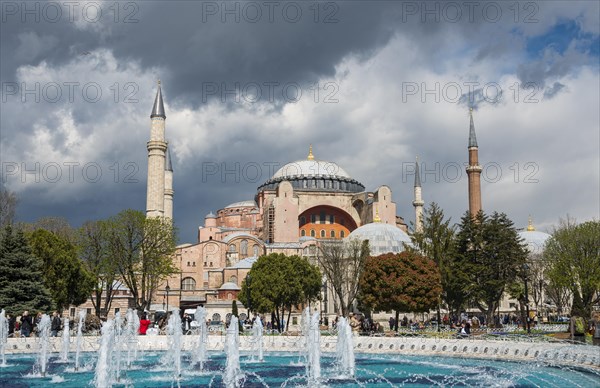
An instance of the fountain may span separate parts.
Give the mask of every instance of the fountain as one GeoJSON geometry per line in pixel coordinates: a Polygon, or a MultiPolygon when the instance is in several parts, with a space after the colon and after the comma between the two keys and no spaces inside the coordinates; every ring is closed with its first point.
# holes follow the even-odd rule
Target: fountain
{"type": "Polygon", "coordinates": [[[181,354],[182,332],[182,323],[178,308],[174,308],[172,311],[167,324],[168,347],[167,362],[173,369],[173,377],[175,381],[178,381],[181,376],[181,354]]]}
{"type": "MultiPolygon", "coordinates": [[[[306,366],[306,374],[309,384],[316,384],[321,379],[320,352],[320,333],[319,322],[320,316],[318,312],[315,312],[309,322],[308,327],[308,334],[306,342],[307,361],[306,366]]],[[[310,315],[307,307],[307,314],[310,315]]]]}
{"type": "Polygon", "coordinates": [[[227,331],[224,349],[226,354],[226,364],[223,379],[225,386],[229,388],[234,387],[239,387],[243,375],[240,368],[239,351],[239,335],[238,318],[234,316],[231,316],[227,331]]]}
{"type": "Polygon", "coordinates": [[[5,310],[3,309],[0,313],[0,353],[1,361],[0,366],[6,366],[6,346],[8,339],[8,321],[6,318],[5,310]]]}
{"type": "Polygon", "coordinates": [[[79,319],[77,332],[76,343],[76,348],[75,367],[75,371],[79,371],[79,365],[81,349],[82,341],[82,336],[83,326],[85,322],[86,314],[86,310],[80,310],[79,313],[79,319]]]}
{"type": "Polygon", "coordinates": [[[122,318],[120,312],[116,312],[114,322],[114,344],[113,351],[115,354],[115,361],[114,359],[116,381],[118,382],[120,381],[121,369],[122,349],[123,345],[122,336],[122,318]]]}
{"type": "Polygon", "coordinates": [[[132,363],[133,359],[137,357],[137,337],[139,329],[139,318],[136,312],[132,309],[128,309],[126,315],[127,324],[126,328],[125,337],[125,343],[127,347],[127,367],[130,368],[132,363]]]}
{"type": "Polygon", "coordinates": [[[197,350],[196,354],[195,361],[199,366],[200,371],[202,371],[204,367],[204,363],[207,361],[207,351],[206,347],[207,343],[207,334],[208,336],[206,321],[206,309],[203,307],[197,307],[195,314],[195,319],[198,325],[199,335],[197,346],[197,350]]]}
{"type": "Polygon", "coordinates": [[[64,318],[63,329],[62,342],[61,357],[60,357],[63,362],[67,362],[68,361],[68,357],[70,344],[70,336],[69,323],[70,323],[68,318],[64,318]]]}
{"type": "Polygon", "coordinates": [[[46,314],[44,314],[41,319],[37,326],[38,330],[38,334],[40,343],[39,345],[38,364],[40,374],[42,377],[46,375],[47,369],[48,357],[49,345],[50,331],[51,321],[50,317],[46,314]]]}
{"type": "Polygon", "coordinates": [[[338,370],[343,377],[350,378],[354,378],[355,372],[355,360],[352,335],[352,331],[347,318],[341,317],[337,325],[338,332],[336,350],[336,358],[338,370]]]}
{"type": "Polygon", "coordinates": [[[259,315],[257,315],[254,320],[252,329],[253,335],[253,345],[252,358],[258,357],[258,361],[264,361],[263,342],[263,326],[262,321],[259,315]]]}
{"type": "Polygon", "coordinates": [[[96,388],[106,388],[112,386],[112,377],[113,369],[112,360],[115,338],[115,322],[112,320],[108,320],[102,324],[101,333],[100,348],[95,373],[95,384],[96,388]]]}

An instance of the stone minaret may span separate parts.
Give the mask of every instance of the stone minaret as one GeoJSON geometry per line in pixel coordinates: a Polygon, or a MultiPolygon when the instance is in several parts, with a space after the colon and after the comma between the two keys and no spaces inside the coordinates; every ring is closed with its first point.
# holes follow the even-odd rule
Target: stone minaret
{"type": "Polygon", "coordinates": [[[164,205],[164,218],[172,221],[173,217],[173,197],[174,193],[172,185],[173,183],[173,171],[171,159],[170,149],[168,147],[166,156],[167,156],[164,175],[165,176],[164,205]]]}
{"type": "Polygon", "coordinates": [[[415,208],[415,232],[421,232],[423,228],[423,219],[422,221],[423,214],[423,210],[424,202],[422,199],[422,192],[419,167],[418,158],[416,158],[415,169],[414,192],[414,198],[413,205],[415,208]]]}
{"type": "Polygon", "coordinates": [[[469,160],[469,164],[466,170],[468,177],[469,210],[469,211],[473,217],[482,209],[481,196],[480,175],[483,168],[479,165],[478,156],[478,149],[472,113],[474,109],[470,108],[470,126],[468,150],[469,160]]]}
{"type": "Polygon", "coordinates": [[[147,143],[148,157],[147,201],[146,212],[147,217],[164,217],[165,181],[165,172],[167,144],[165,141],[165,122],[166,118],[161,91],[160,81],[158,81],[158,88],[151,115],[151,134],[150,139],[147,143]]]}

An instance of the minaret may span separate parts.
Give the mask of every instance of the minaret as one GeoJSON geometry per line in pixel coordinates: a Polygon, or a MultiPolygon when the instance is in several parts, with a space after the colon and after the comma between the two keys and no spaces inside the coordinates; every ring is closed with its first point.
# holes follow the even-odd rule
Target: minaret
{"type": "Polygon", "coordinates": [[[482,208],[481,201],[480,173],[481,175],[482,168],[479,164],[478,157],[478,148],[473,119],[473,109],[470,107],[470,127],[468,148],[469,164],[466,170],[468,177],[469,210],[473,218],[482,208]]]}
{"type": "Polygon", "coordinates": [[[416,158],[415,169],[414,192],[414,198],[413,205],[415,208],[415,232],[422,232],[423,226],[423,219],[422,221],[424,201],[422,199],[422,192],[420,176],[418,157],[416,158]]]}
{"type": "Polygon", "coordinates": [[[165,181],[164,202],[164,218],[172,221],[173,217],[173,197],[174,193],[172,185],[173,183],[173,171],[170,150],[170,148],[167,148],[165,171],[164,172],[165,181]]]}
{"type": "Polygon", "coordinates": [[[147,143],[148,157],[147,201],[146,213],[147,217],[164,217],[165,179],[165,171],[167,144],[165,141],[165,124],[166,116],[164,110],[161,88],[159,79],[158,84],[158,88],[151,115],[151,134],[150,139],[147,143]]]}

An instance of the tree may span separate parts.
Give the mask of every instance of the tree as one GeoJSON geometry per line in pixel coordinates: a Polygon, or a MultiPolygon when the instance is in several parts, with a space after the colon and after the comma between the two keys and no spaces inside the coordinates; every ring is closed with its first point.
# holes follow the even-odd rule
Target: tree
{"type": "MultiPolygon", "coordinates": [[[[423,227],[421,231],[414,232],[411,237],[413,247],[406,246],[407,250],[419,253],[433,260],[437,265],[439,269],[441,277],[442,291],[441,298],[446,304],[451,315],[461,310],[466,301],[466,293],[462,284],[460,274],[456,273],[455,237],[456,237],[455,227],[450,225],[450,219],[445,219],[443,210],[434,202],[425,209],[423,217],[423,227]]],[[[440,308],[438,304],[437,308],[438,322],[440,322],[440,308]]]]}
{"type": "Polygon", "coordinates": [[[590,317],[593,304],[600,303],[600,221],[589,221],[577,225],[572,219],[562,220],[559,227],[554,230],[546,245],[543,255],[549,266],[548,277],[557,286],[569,289],[573,297],[571,316],[590,317]]]}
{"type": "Polygon", "coordinates": [[[78,305],[83,303],[87,300],[91,293],[95,280],[91,274],[86,271],[78,257],[76,247],[64,238],[60,237],[53,233],[43,229],[38,229],[29,236],[29,242],[33,253],[42,261],[43,279],[50,292],[57,307],[61,310],[71,305],[78,305]]]}
{"type": "Polygon", "coordinates": [[[527,248],[517,233],[511,220],[503,213],[494,212],[489,218],[481,211],[474,217],[468,212],[462,217],[457,236],[456,245],[457,260],[455,270],[464,283],[464,288],[470,301],[486,314],[487,323],[493,322],[493,314],[498,306],[507,286],[517,280],[527,259],[527,248]]]}
{"type": "Polygon", "coordinates": [[[87,271],[96,279],[91,297],[91,300],[95,310],[95,315],[100,317],[105,312],[110,311],[112,300],[116,290],[118,274],[116,263],[112,258],[110,254],[110,241],[109,224],[105,221],[91,221],[85,223],[79,230],[77,236],[80,257],[87,271]]]}
{"type": "Polygon", "coordinates": [[[426,312],[437,306],[442,291],[440,274],[437,266],[433,260],[413,252],[402,252],[398,254],[390,253],[374,257],[369,257],[365,265],[364,271],[360,279],[360,290],[359,299],[362,305],[377,311],[384,311],[395,310],[395,318],[398,322],[400,311],[407,312],[426,312]]]}
{"type": "Polygon", "coordinates": [[[237,303],[236,300],[233,300],[232,303],[232,316],[236,316],[234,317],[238,318],[238,326],[239,332],[243,332],[243,327],[242,323],[239,319],[237,303]]]}
{"type": "Polygon", "coordinates": [[[18,203],[18,199],[15,193],[4,188],[0,186],[0,227],[4,228],[5,226],[13,224],[17,205],[18,203]]]}
{"type": "Polygon", "coordinates": [[[109,240],[109,248],[110,256],[115,263],[120,277],[131,293],[137,310],[142,311],[150,309],[151,300],[159,285],[178,270],[173,263],[173,257],[176,245],[176,237],[175,230],[170,221],[152,217],[148,219],[141,211],[125,210],[108,220],[109,240]]]}
{"type": "MultiPolygon", "coordinates": [[[[250,284],[243,280],[240,295],[247,298],[248,287],[253,309],[261,313],[274,312],[278,331],[284,331],[279,323],[288,311],[287,323],[289,327],[289,318],[293,307],[317,300],[320,296],[321,274],[317,267],[309,263],[307,259],[295,255],[289,256],[279,253],[274,253],[259,257],[249,272],[250,284]]],[[[243,302],[248,306],[250,301],[243,302]]]]}
{"type": "Polygon", "coordinates": [[[328,282],[330,288],[333,292],[335,310],[340,312],[342,316],[348,316],[357,297],[359,289],[359,280],[364,268],[365,263],[370,254],[368,240],[361,241],[357,239],[346,241],[324,241],[319,246],[319,253],[317,257],[318,262],[328,282]]]}
{"type": "Polygon", "coordinates": [[[39,311],[49,311],[54,307],[51,295],[45,284],[42,280],[43,276],[41,260],[33,254],[22,231],[13,229],[9,224],[0,230],[0,306],[15,316],[21,314],[24,310],[39,311]]]}

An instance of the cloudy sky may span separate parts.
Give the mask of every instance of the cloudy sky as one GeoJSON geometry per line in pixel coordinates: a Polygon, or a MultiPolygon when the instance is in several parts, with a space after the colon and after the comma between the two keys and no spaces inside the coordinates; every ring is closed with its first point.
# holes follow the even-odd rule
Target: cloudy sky
{"type": "Polygon", "coordinates": [[[166,131],[173,159],[175,200],[174,216],[181,242],[193,242],[206,214],[234,202],[253,198],[257,188],[285,163],[305,158],[311,142],[316,158],[336,162],[370,191],[385,183],[392,188],[399,215],[413,222],[412,191],[414,159],[420,156],[424,201],[437,201],[455,222],[467,208],[467,180],[463,165],[467,158],[469,106],[473,106],[480,153],[484,210],[506,212],[519,228],[526,226],[529,213],[539,230],[547,231],[568,213],[579,221],[600,218],[599,3],[595,1],[507,2],[310,1],[282,2],[125,1],[121,2],[5,2],[1,2],[1,142],[2,184],[19,195],[18,219],[30,222],[44,216],[64,216],[75,227],[85,221],[109,217],[126,208],[146,209],[147,142],[157,79],[161,78],[166,107],[166,131]]]}

